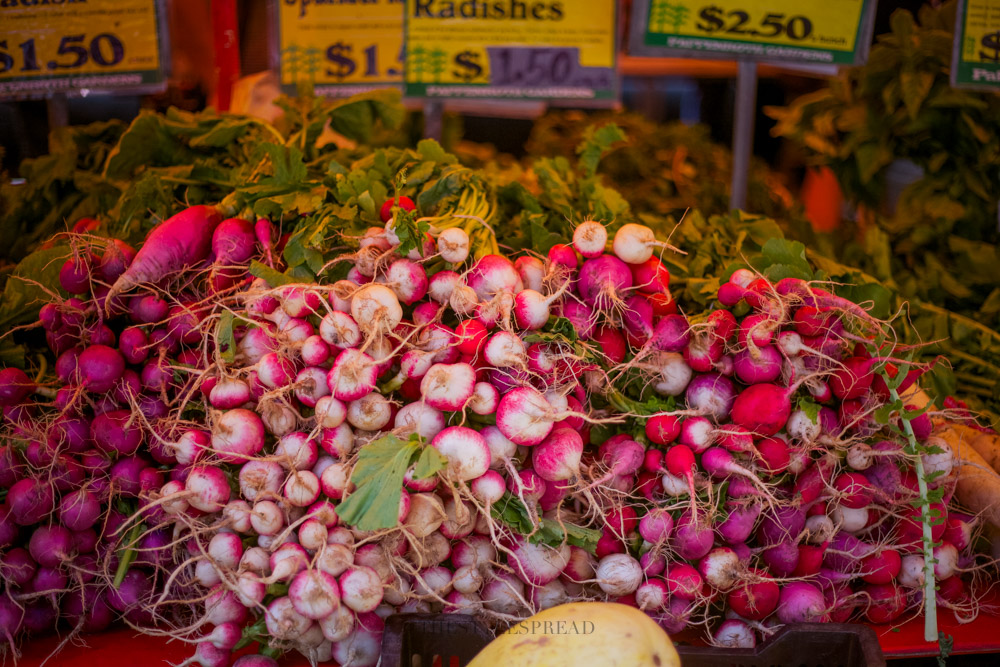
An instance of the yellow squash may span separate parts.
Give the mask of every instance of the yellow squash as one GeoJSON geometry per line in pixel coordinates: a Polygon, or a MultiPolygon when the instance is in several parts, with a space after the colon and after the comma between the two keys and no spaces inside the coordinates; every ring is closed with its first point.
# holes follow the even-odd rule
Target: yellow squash
{"type": "Polygon", "coordinates": [[[562,605],[548,609],[515,625],[498,637],[476,656],[468,667],[574,667],[581,664],[590,667],[680,667],[680,659],[669,637],[658,624],[637,608],[614,603],[582,602],[562,605]]]}

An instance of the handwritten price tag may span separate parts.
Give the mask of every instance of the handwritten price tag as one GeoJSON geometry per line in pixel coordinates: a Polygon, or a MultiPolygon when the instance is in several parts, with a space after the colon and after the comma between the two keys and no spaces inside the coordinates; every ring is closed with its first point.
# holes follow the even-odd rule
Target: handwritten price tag
{"type": "Polygon", "coordinates": [[[955,42],[951,72],[952,84],[957,87],[988,88],[1000,88],[1000,0],[960,0],[957,10],[955,42]]]}
{"type": "Polygon", "coordinates": [[[279,44],[279,65],[281,84],[290,93],[300,84],[311,84],[317,94],[341,96],[401,83],[403,75],[403,0],[377,0],[363,4],[344,5],[285,0],[276,4],[279,44]]]}
{"type": "Polygon", "coordinates": [[[86,90],[129,89],[150,89],[162,83],[160,32],[162,22],[156,0],[91,0],[75,2],[68,0],[61,3],[0,3],[0,97],[28,97],[56,93],[74,93],[86,90]]]}
{"type": "Polygon", "coordinates": [[[617,97],[616,50],[616,3],[612,0],[579,0],[571,3],[554,1],[469,3],[470,11],[454,12],[455,3],[432,0],[407,0],[405,24],[407,46],[405,92],[407,96],[438,98],[568,99],[610,101],[617,97]]]}
{"type": "Polygon", "coordinates": [[[764,59],[827,64],[849,64],[862,61],[866,55],[870,41],[875,0],[842,0],[806,3],[798,0],[636,0],[631,29],[631,50],[641,55],[660,55],[662,51],[681,52],[697,57],[764,59]]]}

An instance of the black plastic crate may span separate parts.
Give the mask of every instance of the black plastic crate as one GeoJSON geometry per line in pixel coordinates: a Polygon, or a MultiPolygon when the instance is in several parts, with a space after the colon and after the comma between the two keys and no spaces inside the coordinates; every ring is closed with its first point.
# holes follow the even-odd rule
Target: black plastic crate
{"type": "MultiPolygon", "coordinates": [[[[885,660],[875,634],[870,627],[859,624],[799,624],[782,628],[770,640],[754,649],[732,649],[712,647],[679,646],[678,650],[684,667],[705,667],[726,666],[749,667],[885,667],[885,660]]],[[[456,614],[401,614],[388,617],[383,637],[381,667],[463,667],[492,640],[493,634],[472,616],[456,614]]]]}

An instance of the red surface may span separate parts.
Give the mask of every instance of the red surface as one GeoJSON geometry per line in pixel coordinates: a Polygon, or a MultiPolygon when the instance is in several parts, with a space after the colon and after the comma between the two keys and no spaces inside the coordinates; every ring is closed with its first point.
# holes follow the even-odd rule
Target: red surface
{"type": "Polygon", "coordinates": [[[241,66],[240,61],[236,0],[212,0],[211,9],[215,66],[217,78],[214,105],[218,111],[228,111],[230,106],[232,91],[235,82],[239,79],[241,66]]]}
{"type": "MultiPolygon", "coordinates": [[[[167,663],[178,664],[193,653],[194,647],[159,638],[139,636],[132,630],[126,628],[85,638],[85,644],[77,643],[66,647],[46,664],[56,667],[66,665],[85,665],[89,667],[153,667],[167,663]]],[[[941,609],[939,613],[939,629],[954,638],[954,654],[1000,653],[1000,616],[983,613],[972,623],[959,624],[951,611],[941,609]]],[[[919,617],[908,621],[895,629],[889,626],[875,626],[877,635],[887,658],[899,658],[937,655],[937,644],[923,642],[923,618],[919,617]]],[[[38,667],[58,643],[54,637],[32,641],[22,648],[23,656],[17,663],[18,667],[38,667]]],[[[280,662],[283,667],[304,667],[309,663],[303,658],[290,656],[280,662]]]]}

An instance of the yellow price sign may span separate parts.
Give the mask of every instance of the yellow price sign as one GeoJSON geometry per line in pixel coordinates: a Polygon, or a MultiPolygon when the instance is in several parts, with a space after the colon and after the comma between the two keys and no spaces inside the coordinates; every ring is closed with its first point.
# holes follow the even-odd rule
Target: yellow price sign
{"type": "Polygon", "coordinates": [[[614,100],[618,90],[616,34],[617,8],[615,0],[502,0],[491,2],[464,0],[407,0],[405,20],[406,56],[405,92],[407,96],[438,98],[458,97],[477,98],[614,100]]]}
{"type": "Polygon", "coordinates": [[[164,81],[161,65],[163,18],[158,0],[49,0],[45,2],[4,0],[0,4],[0,98],[122,88],[146,88],[164,81]]]}
{"type": "Polygon", "coordinates": [[[955,43],[951,74],[953,85],[960,87],[1000,88],[1000,0],[960,0],[957,10],[955,43]]]}
{"type": "Polygon", "coordinates": [[[654,55],[664,48],[696,57],[715,57],[776,60],[833,64],[850,64],[862,61],[868,52],[876,0],[828,0],[824,2],[804,2],[800,0],[637,0],[633,13],[632,34],[633,51],[643,55],[654,55]]]}
{"type": "Polygon", "coordinates": [[[288,91],[302,84],[310,84],[319,95],[349,95],[389,84],[401,84],[403,76],[403,0],[370,0],[366,3],[348,4],[321,3],[314,0],[280,0],[277,7],[280,84],[288,91]]]}

